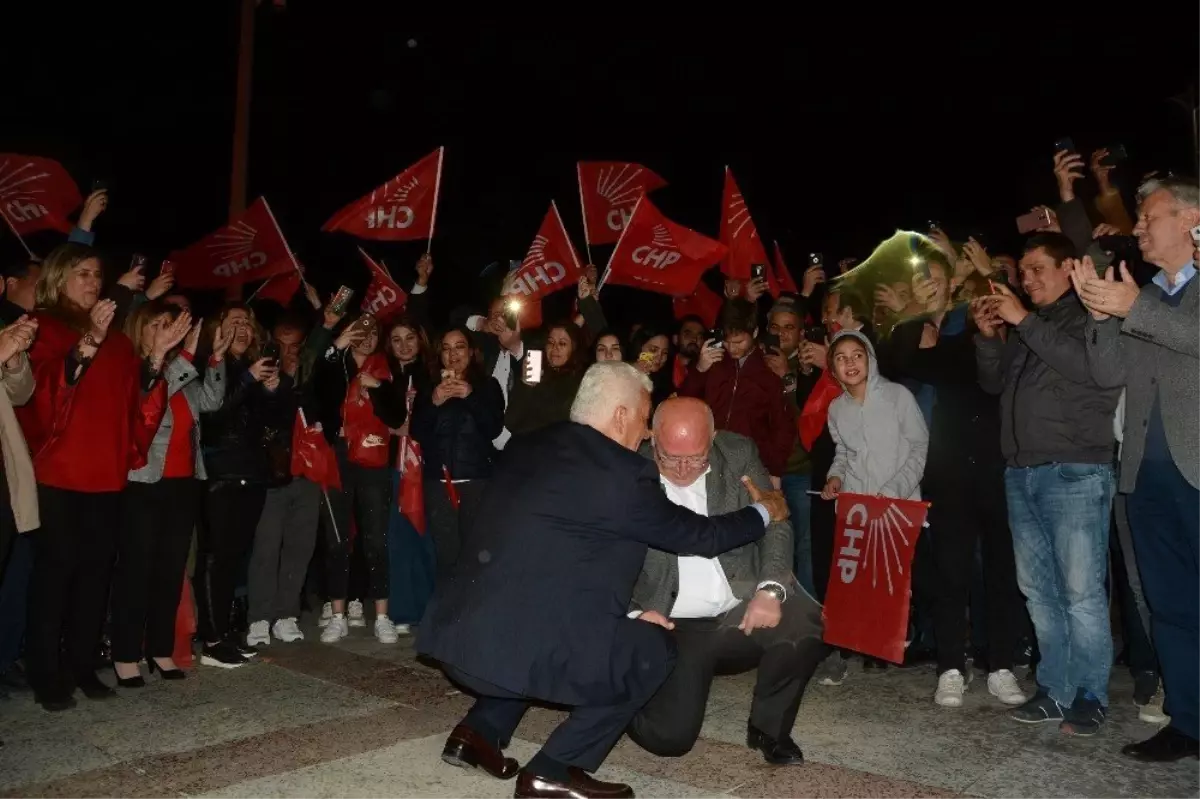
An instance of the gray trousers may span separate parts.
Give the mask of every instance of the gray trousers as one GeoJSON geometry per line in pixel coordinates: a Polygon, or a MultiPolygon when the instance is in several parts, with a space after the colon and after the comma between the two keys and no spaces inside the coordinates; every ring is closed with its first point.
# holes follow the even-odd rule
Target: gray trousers
{"type": "Polygon", "coordinates": [[[295,478],[289,485],[269,489],[255,534],[249,569],[248,589],[249,597],[248,618],[250,622],[298,617],[300,612],[301,591],[315,546],[321,495],[320,487],[304,478],[295,478]]]}

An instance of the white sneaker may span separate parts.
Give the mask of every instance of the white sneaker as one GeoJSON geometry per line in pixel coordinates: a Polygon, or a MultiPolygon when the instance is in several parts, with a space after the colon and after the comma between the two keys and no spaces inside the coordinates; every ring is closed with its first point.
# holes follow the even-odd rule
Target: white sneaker
{"type": "Polygon", "coordinates": [[[411,635],[411,629],[409,624],[395,624],[394,626],[396,631],[398,635],[405,636],[411,635]]]}
{"type": "Polygon", "coordinates": [[[1145,723],[1156,724],[1166,724],[1170,722],[1170,717],[1164,711],[1163,705],[1164,701],[1164,694],[1160,683],[1159,687],[1156,691],[1151,700],[1146,705],[1139,707],[1139,720],[1145,723]]]}
{"type": "Polygon", "coordinates": [[[1028,701],[1012,671],[1005,669],[993,672],[988,675],[987,685],[989,693],[999,699],[1003,704],[1011,706],[1019,706],[1028,701]]]}
{"type": "Polygon", "coordinates": [[[961,707],[963,703],[963,696],[965,692],[965,678],[958,669],[951,669],[944,672],[939,676],[937,689],[934,698],[936,704],[943,707],[961,707]]]}
{"type": "Polygon", "coordinates": [[[366,623],[363,604],[360,600],[351,600],[348,604],[348,612],[347,614],[349,627],[365,627],[366,623]]]}
{"type": "Polygon", "coordinates": [[[348,624],[344,614],[335,614],[331,619],[322,632],[321,637],[321,643],[335,643],[348,636],[348,624]]]}
{"type": "Polygon", "coordinates": [[[295,616],[277,620],[273,626],[272,632],[275,638],[283,642],[288,643],[304,640],[304,633],[299,629],[295,616]]]}
{"type": "Polygon", "coordinates": [[[331,602],[325,602],[322,607],[322,611],[317,625],[322,628],[328,625],[333,615],[332,606],[331,602]]]}
{"type": "Polygon", "coordinates": [[[376,617],[374,624],[374,632],[375,636],[380,643],[389,644],[397,643],[399,636],[396,627],[387,616],[380,615],[376,617]]]}
{"type": "Polygon", "coordinates": [[[270,645],[270,624],[267,620],[256,621],[251,623],[246,638],[246,645],[249,647],[270,645]]]}

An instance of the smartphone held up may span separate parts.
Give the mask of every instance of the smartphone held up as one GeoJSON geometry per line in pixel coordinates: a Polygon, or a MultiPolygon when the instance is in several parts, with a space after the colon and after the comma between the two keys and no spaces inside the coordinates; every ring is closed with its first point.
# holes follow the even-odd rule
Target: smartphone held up
{"type": "Polygon", "coordinates": [[[533,386],[541,383],[543,375],[543,352],[540,350],[529,350],[524,359],[522,374],[522,381],[527,385],[533,386]]]}

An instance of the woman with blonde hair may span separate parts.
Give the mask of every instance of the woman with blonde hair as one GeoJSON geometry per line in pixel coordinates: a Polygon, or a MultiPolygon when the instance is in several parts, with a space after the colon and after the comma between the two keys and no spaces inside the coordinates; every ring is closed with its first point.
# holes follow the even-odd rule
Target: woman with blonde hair
{"type": "MultiPolygon", "coordinates": [[[[182,348],[170,354],[164,373],[169,405],[150,445],[146,466],[131,471],[122,499],[122,519],[112,597],[112,636],[113,666],[120,687],[143,687],[138,662],[145,654],[150,672],[158,670],[165,679],[182,679],[185,675],[173,662],[176,611],[181,597],[183,577],[200,499],[200,481],[207,479],[200,451],[199,413],[219,410],[224,399],[226,370],[223,358],[232,340],[220,325],[214,327],[211,354],[202,375],[194,364],[202,327],[196,323],[182,348]]],[[[124,328],[137,353],[148,353],[155,331],[171,324],[182,315],[178,307],[156,299],[139,306],[128,318],[124,328]]]]}
{"type": "Polygon", "coordinates": [[[130,470],[142,466],[166,407],[166,390],[160,378],[166,356],[188,333],[191,317],[186,314],[152,332],[149,346],[140,354],[122,331],[110,329],[116,308],[112,301],[101,299],[102,269],[98,253],[87,247],[68,243],[55,249],[42,264],[42,273],[36,290],[38,334],[29,355],[37,384],[31,401],[18,413],[33,457],[42,526],[33,535],[34,552],[25,658],[36,700],[47,710],[62,710],[75,705],[71,695],[76,686],[90,699],[110,698],[114,692],[97,678],[93,660],[102,629],[117,538],[121,498],[130,470]]]}
{"type": "Polygon", "coordinates": [[[242,303],[228,303],[209,325],[214,342],[218,334],[230,340],[224,360],[226,373],[223,403],[218,410],[201,414],[201,442],[207,479],[201,506],[201,521],[194,583],[198,609],[198,632],[203,643],[200,664],[232,669],[245,664],[255,651],[241,643],[230,626],[230,617],[239,571],[250,548],[265,502],[270,466],[259,423],[267,393],[275,391],[280,385],[278,357],[263,357],[261,351],[262,333],[251,309],[242,303]]]}

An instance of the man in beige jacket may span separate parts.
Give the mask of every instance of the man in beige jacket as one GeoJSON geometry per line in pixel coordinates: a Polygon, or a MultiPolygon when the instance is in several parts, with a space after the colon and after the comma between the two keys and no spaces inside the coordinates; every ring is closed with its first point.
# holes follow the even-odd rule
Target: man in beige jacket
{"type": "Polygon", "coordinates": [[[36,484],[31,457],[13,409],[14,405],[23,405],[31,397],[35,383],[29,361],[25,353],[32,343],[37,331],[37,321],[24,316],[0,330],[0,380],[5,391],[0,391],[0,463],[8,490],[0,490],[0,576],[2,576],[14,535],[36,529],[39,524],[36,484]]]}

